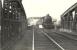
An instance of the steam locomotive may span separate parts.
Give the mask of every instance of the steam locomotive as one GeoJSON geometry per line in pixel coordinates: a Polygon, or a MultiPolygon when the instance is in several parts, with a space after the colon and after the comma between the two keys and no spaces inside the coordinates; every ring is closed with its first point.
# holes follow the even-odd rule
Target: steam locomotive
{"type": "Polygon", "coordinates": [[[43,23],[42,24],[45,29],[54,29],[54,24],[50,15],[48,13],[47,15],[43,17],[43,23]]]}

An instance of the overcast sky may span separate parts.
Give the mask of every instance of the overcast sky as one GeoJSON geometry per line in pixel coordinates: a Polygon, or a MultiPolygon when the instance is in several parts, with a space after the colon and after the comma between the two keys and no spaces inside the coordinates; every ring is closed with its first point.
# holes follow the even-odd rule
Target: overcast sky
{"type": "Polygon", "coordinates": [[[44,16],[49,13],[52,17],[58,20],[60,20],[60,15],[71,6],[75,3],[77,2],[77,0],[22,0],[23,2],[23,4],[27,17],[40,17],[44,16]]]}

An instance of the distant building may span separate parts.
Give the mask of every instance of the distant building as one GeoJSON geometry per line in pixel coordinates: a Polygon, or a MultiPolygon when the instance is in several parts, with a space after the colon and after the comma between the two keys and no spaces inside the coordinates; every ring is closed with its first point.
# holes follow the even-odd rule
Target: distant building
{"type": "Polygon", "coordinates": [[[31,17],[29,18],[28,19],[28,24],[31,25],[36,25],[37,23],[42,17],[31,17]]]}

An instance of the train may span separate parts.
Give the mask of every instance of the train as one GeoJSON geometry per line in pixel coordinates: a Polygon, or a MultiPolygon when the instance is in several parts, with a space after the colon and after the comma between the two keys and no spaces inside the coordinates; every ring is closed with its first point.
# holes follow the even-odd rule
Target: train
{"type": "Polygon", "coordinates": [[[47,15],[43,17],[43,20],[42,24],[43,28],[48,29],[54,29],[54,24],[52,20],[52,18],[48,13],[47,15]]]}

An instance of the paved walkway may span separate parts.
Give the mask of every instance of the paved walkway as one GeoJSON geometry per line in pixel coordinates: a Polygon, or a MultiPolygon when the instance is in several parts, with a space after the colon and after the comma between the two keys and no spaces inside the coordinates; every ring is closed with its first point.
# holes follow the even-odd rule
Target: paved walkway
{"type": "Polygon", "coordinates": [[[27,34],[26,32],[25,34],[20,42],[15,45],[13,49],[14,50],[32,50],[32,30],[28,30],[27,34]]]}

